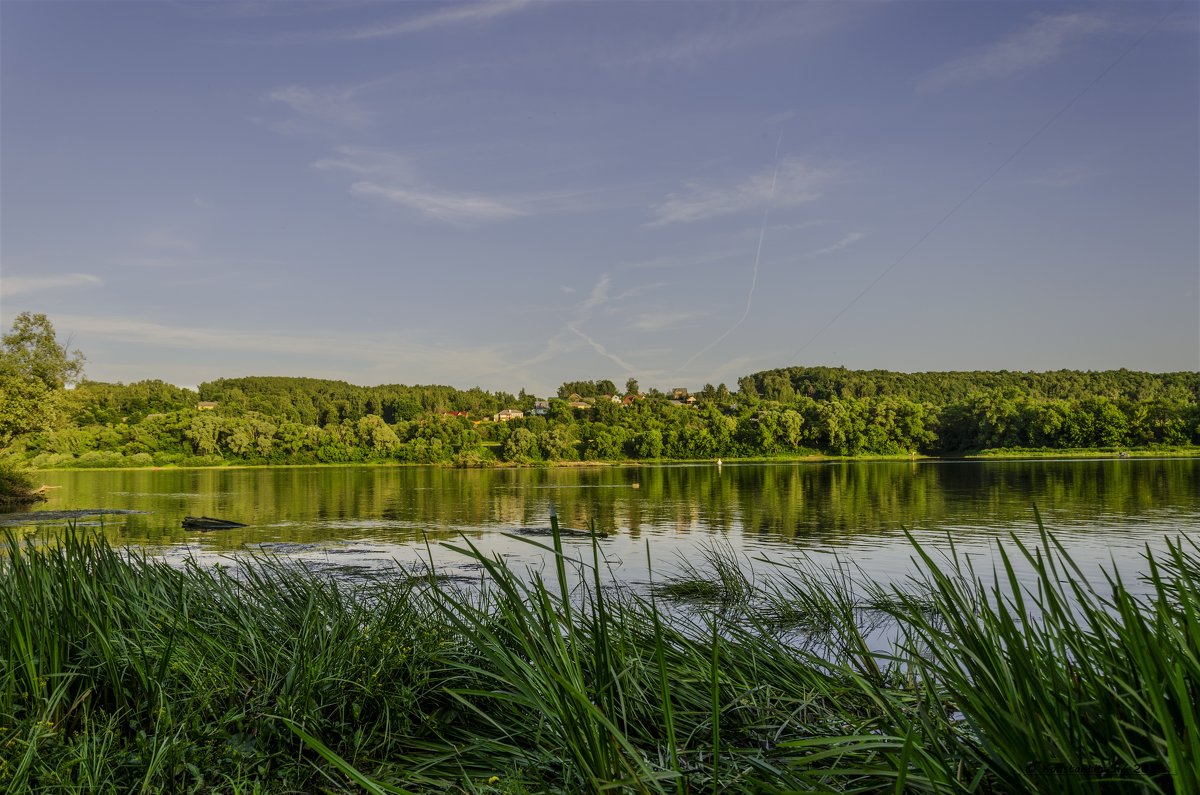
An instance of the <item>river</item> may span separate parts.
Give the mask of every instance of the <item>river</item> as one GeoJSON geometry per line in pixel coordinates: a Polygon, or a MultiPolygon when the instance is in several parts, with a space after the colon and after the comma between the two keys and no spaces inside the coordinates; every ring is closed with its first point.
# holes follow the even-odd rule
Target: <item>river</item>
{"type": "MultiPolygon", "coordinates": [[[[1142,549],[1162,550],[1168,537],[1200,538],[1200,459],[1134,459],[946,461],[691,465],[456,470],[436,467],[311,467],[252,469],[46,471],[36,479],[53,487],[51,500],[32,509],[43,516],[22,520],[0,514],[0,523],[38,537],[52,538],[65,524],[48,512],[104,509],[131,512],[80,517],[79,526],[98,528],[115,544],[140,546],[171,561],[223,562],[251,553],[276,555],[345,577],[369,576],[432,553],[438,566],[453,566],[462,558],[442,545],[465,539],[518,565],[542,565],[539,549],[510,534],[531,533],[534,540],[555,510],[563,526],[605,533],[599,547],[618,576],[635,584],[696,554],[702,545],[720,541],[752,561],[777,561],[799,554],[813,559],[848,562],[875,579],[897,580],[913,570],[905,527],[926,547],[944,552],[952,539],[959,552],[989,566],[997,543],[1011,538],[1037,540],[1033,505],[1075,559],[1090,573],[1112,563],[1126,575],[1142,573],[1142,549]],[[180,528],[185,515],[213,516],[245,523],[246,528],[199,533],[180,528]]],[[[590,555],[590,541],[575,539],[571,546],[590,555]]]]}

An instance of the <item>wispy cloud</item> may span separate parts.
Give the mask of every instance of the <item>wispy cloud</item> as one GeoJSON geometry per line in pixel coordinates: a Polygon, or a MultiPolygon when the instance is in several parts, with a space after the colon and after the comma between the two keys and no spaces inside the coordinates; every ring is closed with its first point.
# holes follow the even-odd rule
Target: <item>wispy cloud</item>
{"type": "Polygon", "coordinates": [[[531,5],[530,0],[497,0],[493,2],[449,6],[433,12],[401,19],[332,33],[329,37],[344,40],[370,40],[399,37],[436,28],[463,25],[476,25],[526,9],[531,5]]]}
{"type": "Polygon", "coordinates": [[[821,256],[831,254],[841,250],[857,242],[865,237],[865,234],[861,232],[853,232],[846,235],[834,243],[821,249],[812,252],[807,256],[812,257],[821,256]]]}
{"type": "Polygon", "coordinates": [[[320,159],[313,165],[320,170],[344,170],[355,174],[380,178],[384,177],[392,179],[412,179],[412,172],[408,158],[387,150],[353,146],[341,146],[336,148],[336,156],[320,159]]]}
{"type": "Polygon", "coordinates": [[[487,194],[476,192],[450,190],[432,185],[417,176],[408,159],[393,152],[359,147],[339,147],[336,156],[317,161],[314,166],[320,170],[348,172],[358,177],[348,188],[353,194],[380,200],[412,209],[427,217],[447,222],[496,221],[537,214],[573,212],[588,206],[586,197],[598,191],[569,191],[538,193],[487,194]]]}
{"type": "Polygon", "coordinates": [[[80,273],[70,273],[54,276],[23,277],[5,276],[0,282],[0,295],[7,298],[19,295],[57,289],[90,286],[99,286],[103,284],[102,278],[91,274],[80,273]]]}
{"type": "Polygon", "coordinates": [[[742,51],[779,39],[811,38],[826,35],[840,28],[855,17],[861,10],[851,3],[756,3],[724,7],[714,4],[709,7],[717,13],[666,39],[631,41],[626,52],[611,60],[610,65],[660,63],[684,67],[703,64],[712,58],[727,53],[742,51]]]}
{"type": "Polygon", "coordinates": [[[1001,79],[1027,71],[1056,60],[1071,42],[1107,29],[1110,23],[1096,13],[1077,12],[1066,14],[1038,16],[1031,24],[1001,40],[987,45],[937,67],[924,75],[918,83],[918,91],[929,92],[964,86],[987,80],[1001,79]]]}
{"type": "Polygon", "coordinates": [[[267,95],[267,101],[284,104],[302,117],[335,127],[359,129],[369,126],[372,113],[355,97],[364,90],[365,86],[343,87],[309,87],[298,85],[291,85],[273,91],[267,95]]]}
{"type": "Polygon", "coordinates": [[[611,277],[607,274],[603,274],[599,280],[590,292],[588,296],[580,305],[580,311],[585,312],[605,304],[609,299],[608,293],[611,282],[611,277]]]}
{"type": "Polygon", "coordinates": [[[194,327],[170,325],[149,321],[85,315],[66,315],[55,318],[55,322],[78,333],[114,341],[164,348],[196,349],[211,353],[263,353],[301,357],[308,359],[352,360],[363,363],[375,371],[395,373],[399,370],[418,371],[422,379],[435,375],[451,379],[460,379],[463,373],[483,373],[505,360],[506,352],[498,346],[482,346],[475,344],[461,348],[415,342],[411,332],[359,334],[334,331],[265,331],[231,327],[226,324],[216,327],[194,327]]]}
{"type": "Polygon", "coordinates": [[[787,158],[779,164],[777,173],[772,169],[766,170],[732,186],[719,186],[697,181],[688,182],[683,190],[669,194],[667,198],[652,209],[654,217],[646,226],[655,227],[680,222],[693,222],[723,215],[764,209],[770,206],[789,206],[814,201],[822,195],[822,191],[839,175],[834,167],[820,166],[801,158],[787,158]]]}
{"type": "Polygon", "coordinates": [[[479,195],[444,192],[426,189],[391,187],[367,181],[353,183],[350,189],[353,194],[379,198],[414,209],[429,217],[444,221],[484,221],[499,220],[527,215],[529,211],[506,199],[479,195]]]}

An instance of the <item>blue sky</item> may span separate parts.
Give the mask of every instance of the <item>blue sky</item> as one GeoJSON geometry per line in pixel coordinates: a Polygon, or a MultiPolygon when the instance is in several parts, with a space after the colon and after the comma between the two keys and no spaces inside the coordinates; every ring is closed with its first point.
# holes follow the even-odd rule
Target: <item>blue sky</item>
{"type": "Polygon", "coordinates": [[[1195,3],[840,2],[497,2],[473,4],[386,2],[5,2],[0,5],[0,321],[6,329],[20,310],[43,312],[88,355],[91,379],[131,381],[155,377],[187,386],[226,375],[307,375],[362,383],[436,383],[546,393],[565,379],[637,377],[644,386],[703,386],[771,367],[807,364],[902,370],[1200,369],[1198,23],[1195,3]]]}

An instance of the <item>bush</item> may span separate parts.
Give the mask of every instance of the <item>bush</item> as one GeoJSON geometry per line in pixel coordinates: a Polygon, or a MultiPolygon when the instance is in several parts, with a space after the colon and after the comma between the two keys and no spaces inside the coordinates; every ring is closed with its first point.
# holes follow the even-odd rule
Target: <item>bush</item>
{"type": "Polygon", "coordinates": [[[76,460],[75,465],[82,468],[103,468],[118,467],[123,465],[125,460],[121,453],[110,451],[90,451],[83,454],[76,460]]]}
{"type": "Polygon", "coordinates": [[[28,503],[46,499],[42,493],[36,490],[31,479],[27,473],[17,468],[16,464],[10,460],[2,460],[0,464],[0,505],[10,505],[28,503]]]}

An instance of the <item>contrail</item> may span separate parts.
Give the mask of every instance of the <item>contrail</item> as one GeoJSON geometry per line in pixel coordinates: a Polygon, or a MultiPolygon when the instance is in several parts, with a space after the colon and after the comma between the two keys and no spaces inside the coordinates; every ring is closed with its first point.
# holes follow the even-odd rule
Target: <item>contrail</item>
{"type": "Polygon", "coordinates": [[[610,352],[602,345],[583,332],[573,323],[568,323],[567,328],[582,339],[599,354],[607,358],[628,372],[636,372],[637,368],[626,362],[620,357],[610,352]]]}
{"type": "Polygon", "coordinates": [[[753,263],[752,278],[745,309],[741,317],[728,329],[705,347],[698,351],[677,368],[675,372],[683,370],[701,355],[714,347],[726,338],[746,320],[750,311],[756,286],[760,260],[771,202],[774,198],[779,167],[779,154],[784,131],[781,127],[774,153],[774,166],[769,196],[767,203],[764,209],[756,251],[753,263]]]}

